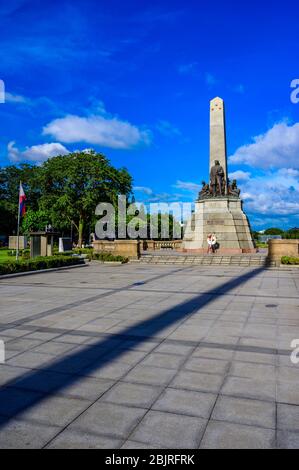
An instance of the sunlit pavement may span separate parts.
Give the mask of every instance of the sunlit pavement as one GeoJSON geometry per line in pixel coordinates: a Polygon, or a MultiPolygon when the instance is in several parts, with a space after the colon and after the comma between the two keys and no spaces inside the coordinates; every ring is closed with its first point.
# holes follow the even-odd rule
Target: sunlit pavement
{"type": "Polygon", "coordinates": [[[225,267],[145,266],[131,265],[111,266],[94,263],[88,266],[62,271],[0,280],[1,295],[0,338],[5,344],[6,362],[0,368],[0,447],[67,448],[71,447],[98,448],[246,448],[299,447],[299,366],[291,362],[291,342],[299,337],[299,270],[225,267]]]}

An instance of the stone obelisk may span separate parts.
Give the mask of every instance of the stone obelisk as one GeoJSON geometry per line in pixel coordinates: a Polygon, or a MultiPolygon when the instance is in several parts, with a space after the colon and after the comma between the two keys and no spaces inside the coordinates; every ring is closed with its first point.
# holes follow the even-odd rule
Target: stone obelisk
{"type": "Polygon", "coordinates": [[[227,171],[227,161],[226,138],[225,111],[224,106],[224,102],[221,98],[217,97],[210,102],[210,170],[214,165],[216,160],[218,160],[223,168],[225,173],[225,181],[228,182],[227,171]]]}
{"type": "Polygon", "coordinates": [[[215,234],[219,245],[218,254],[229,255],[256,252],[251,234],[249,222],[246,215],[243,210],[243,205],[237,183],[228,184],[225,114],[224,103],[222,99],[217,97],[210,102],[210,164],[211,180],[209,184],[204,183],[198,199],[195,204],[195,210],[186,227],[183,245],[183,251],[187,252],[202,253],[207,253],[208,246],[207,241],[208,234],[215,234]],[[218,188],[212,179],[216,165],[216,161],[220,163],[220,167],[223,169],[226,189],[224,194],[222,190],[222,181],[223,175],[222,170],[218,182],[218,188]]]}

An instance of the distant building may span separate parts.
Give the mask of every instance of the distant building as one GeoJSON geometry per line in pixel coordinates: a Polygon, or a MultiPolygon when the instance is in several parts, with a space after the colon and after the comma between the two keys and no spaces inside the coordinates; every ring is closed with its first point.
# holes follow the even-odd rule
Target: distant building
{"type": "Polygon", "coordinates": [[[263,243],[268,243],[270,239],[271,240],[282,240],[282,236],[280,235],[264,235],[259,237],[259,241],[263,243]]]}

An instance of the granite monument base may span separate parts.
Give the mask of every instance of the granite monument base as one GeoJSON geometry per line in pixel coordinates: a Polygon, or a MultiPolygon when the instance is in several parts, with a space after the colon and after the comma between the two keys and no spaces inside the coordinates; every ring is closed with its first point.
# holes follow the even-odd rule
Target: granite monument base
{"type": "Polygon", "coordinates": [[[226,197],[216,197],[214,198],[201,200],[196,203],[195,211],[192,217],[188,222],[185,232],[183,246],[183,251],[193,253],[207,253],[208,247],[207,239],[209,234],[215,234],[219,245],[218,254],[229,255],[248,253],[256,253],[257,251],[253,243],[248,219],[243,211],[241,199],[226,197]]]}

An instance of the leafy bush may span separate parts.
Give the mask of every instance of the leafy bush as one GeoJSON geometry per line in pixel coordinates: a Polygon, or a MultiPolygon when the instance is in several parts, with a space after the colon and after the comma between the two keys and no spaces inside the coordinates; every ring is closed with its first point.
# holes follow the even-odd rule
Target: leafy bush
{"type": "MultiPolygon", "coordinates": [[[[95,253],[93,249],[91,248],[84,248],[80,249],[75,249],[71,252],[60,253],[59,256],[64,257],[66,257],[74,255],[87,255],[87,259],[90,261],[94,260],[104,262],[117,262],[126,263],[129,261],[128,258],[118,255],[114,255],[111,253],[105,253],[107,252],[99,253],[95,253]]],[[[77,258],[73,256],[73,260],[77,258]]]]}
{"type": "Polygon", "coordinates": [[[76,254],[80,254],[80,255],[84,254],[89,255],[93,255],[93,249],[91,248],[78,248],[73,251],[76,254]]]}
{"type": "Polygon", "coordinates": [[[95,253],[93,249],[87,248],[83,248],[85,249],[76,249],[72,252],[75,254],[83,255],[87,255],[88,261],[95,260],[103,262],[118,262],[127,263],[129,259],[119,255],[114,255],[111,253],[105,253],[107,252],[99,253],[95,253]]]}
{"type": "MultiPolygon", "coordinates": [[[[19,257],[25,259],[29,259],[30,257],[30,249],[26,249],[24,250],[19,250],[19,257]]],[[[11,250],[7,253],[9,257],[16,257],[16,250],[11,250]]]]}
{"type": "Polygon", "coordinates": [[[287,256],[283,257],[281,261],[283,265],[299,265],[299,258],[294,257],[290,257],[287,256]]]}
{"type": "Polygon", "coordinates": [[[110,253],[106,253],[105,252],[101,253],[93,253],[92,258],[94,260],[96,260],[104,262],[118,262],[127,263],[128,261],[128,259],[120,255],[116,256],[110,253]]]}
{"type": "Polygon", "coordinates": [[[53,250],[53,252],[54,256],[58,256],[69,257],[73,255],[75,253],[72,251],[68,251],[60,253],[59,252],[58,250],[53,250]]]}
{"type": "Polygon", "coordinates": [[[267,249],[268,248],[268,244],[267,243],[263,243],[258,241],[255,242],[257,248],[267,249]]]}
{"type": "Polygon", "coordinates": [[[52,257],[41,257],[33,259],[26,260],[22,259],[18,261],[8,261],[0,264],[0,275],[11,274],[23,272],[34,271],[61,267],[75,265],[84,264],[84,261],[79,258],[56,256],[52,257]]]}

